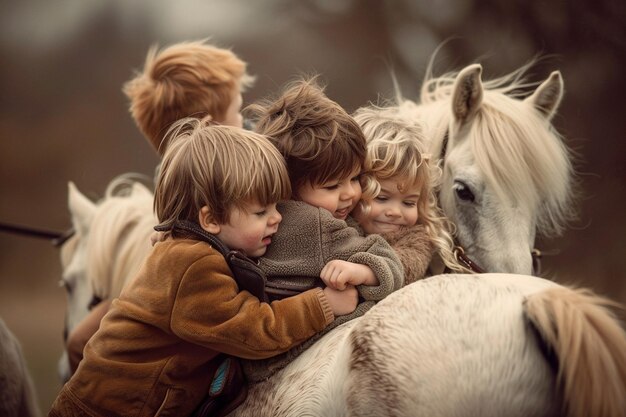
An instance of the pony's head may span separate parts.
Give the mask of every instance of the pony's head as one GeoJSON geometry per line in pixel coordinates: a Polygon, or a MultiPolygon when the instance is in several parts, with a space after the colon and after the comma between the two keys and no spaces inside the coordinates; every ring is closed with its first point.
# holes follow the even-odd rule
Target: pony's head
{"type": "Polygon", "coordinates": [[[439,198],[443,211],[456,226],[455,238],[469,256],[488,272],[532,273],[532,252],[536,235],[553,236],[560,234],[568,220],[572,219],[572,180],[573,170],[568,150],[551,124],[551,120],[558,108],[563,94],[563,81],[560,73],[555,71],[529,95],[522,99],[523,91],[532,85],[523,81],[523,77],[530,65],[525,66],[506,76],[486,82],[481,81],[482,66],[474,63],[460,71],[437,78],[427,78],[422,87],[421,104],[404,101],[407,111],[422,118],[433,155],[438,156],[444,173],[439,198]]]}
{"type": "MultiPolygon", "coordinates": [[[[61,262],[63,271],[62,282],[67,294],[65,337],[86,317],[90,310],[98,301],[118,296],[126,281],[135,274],[151,247],[149,237],[156,222],[152,210],[153,194],[144,186],[123,176],[112,181],[107,188],[104,199],[96,204],[83,195],[73,183],[69,183],[68,205],[75,234],[61,247],[61,262]]],[[[69,366],[65,351],[59,362],[58,371],[62,381],[69,377],[69,366]]]]}

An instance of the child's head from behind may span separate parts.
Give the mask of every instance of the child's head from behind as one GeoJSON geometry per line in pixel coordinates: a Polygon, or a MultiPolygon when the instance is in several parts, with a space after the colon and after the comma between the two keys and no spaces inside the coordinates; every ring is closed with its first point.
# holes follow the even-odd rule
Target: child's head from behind
{"type": "Polygon", "coordinates": [[[242,250],[250,256],[259,256],[263,254],[271,236],[276,230],[281,218],[275,207],[276,202],[289,197],[291,192],[287,171],[282,156],[264,136],[239,128],[227,126],[208,125],[206,121],[195,119],[184,119],[174,125],[168,135],[170,144],[165,152],[155,194],[155,210],[161,227],[169,230],[178,220],[187,220],[199,223],[202,228],[216,235],[229,247],[242,250]]]}
{"type": "Polygon", "coordinates": [[[414,226],[419,219],[428,220],[433,214],[428,212],[435,199],[432,183],[437,177],[437,168],[432,168],[423,152],[422,129],[416,122],[400,117],[396,107],[380,108],[373,106],[359,109],[355,114],[355,118],[363,130],[367,141],[367,153],[364,171],[361,180],[363,191],[362,201],[356,209],[354,215],[367,233],[380,233],[397,231],[402,226],[414,226]]]}
{"type": "Polygon", "coordinates": [[[299,80],[288,85],[277,99],[265,101],[248,107],[256,118],[256,130],[270,138],[285,158],[293,191],[293,198],[329,210],[335,217],[345,219],[360,198],[360,187],[358,179],[365,157],[365,139],[361,130],[352,117],[339,105],[325,95],[322,87],[313,79],[299,80]]]}
{"type": "Polygon", "coordinates": [[[240,110],[242,102],[241,92],[252,84],[253,78],[246,73],[246,63],[241,60],[231,51],[210,45],[203,41],[177,43],[159,51],[155,47],[151,48],[147,56],[143,71],[124,85],[124,92],[130,100],[130,110],[135,121],[142,132],[161,156],[168,144],[164,139],[165,134],[174,122],[185,117],[203,118],[209,114],[214,121],[223,124],[241,127],[242,121],[240,110]]]}

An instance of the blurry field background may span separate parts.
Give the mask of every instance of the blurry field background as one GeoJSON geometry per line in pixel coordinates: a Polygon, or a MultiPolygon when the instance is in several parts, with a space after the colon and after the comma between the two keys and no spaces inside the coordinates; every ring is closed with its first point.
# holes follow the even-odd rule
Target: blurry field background
{"type": "MultiPolygon", "coordinates": [[[[93,199],[101,197],[108,182],[118,174],[131,171],[152,175],[157,157],[131,121],[121,87],[142,65],[149,46],[210,37],[220,46],[232,48],[258,77],[255,87],[243,96],[246,104],[272,93],[299,73],[322,73],[329,95],[351,112],[370,101],[392,96],[391,68],[396,74],[406,98],[415,98],[429,57],[445,39],[451,39],[437,58],[436,73],[459,68],[476,61],[483,62],[485,79],[511,72],[539,53],[548,57],[533,72],[534,81],[544,80],[554,68],[562,70],[566,94],[554,123],[579,156],[578,169],[583,186],[579,222],[561,239],[538,243],[540,248],[555,254],[544,260],[544,270],[559,282],[579,283],[626,304],[626,220],[624,214],[626,175],[625,115],[626,5],[622,0],[527,1],[491,0],[316,0],[239,0],[171,1],[23,0],[0,3],[0,221],[63,231],[71,224],[66,204],[68,180],[93,199]]],[[[57,284],[61,274],[58,250],[46,241],[0,233],[0,314],[21,341],[45,413],[61,387],[56,375],[56,362],[61,352],[65,294],[57,284]]]]}

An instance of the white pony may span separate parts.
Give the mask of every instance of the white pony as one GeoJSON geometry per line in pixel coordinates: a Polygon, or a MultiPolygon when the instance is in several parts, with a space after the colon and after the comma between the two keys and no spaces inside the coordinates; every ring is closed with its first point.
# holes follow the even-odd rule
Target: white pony
{"type": "MultiPolygon", "coordinates": [[[[156,222],[152,209],[153,193],[139,182],[133,181],[129,175],[123,175],[111,181],[105,192],[105,196],[99,204],[94,203],[79,192],[73,183],[69,183],[68,201],[72,219],[74,234],[61,248],[61,261],[63,272],[61,284],[66,290],[68,298],[65,327],[65,338],[99,300],[117,297],[126,281],[134,276],[151,248],[149,237],[156,222]]],[[[64,350],[58,364],[58,372],[62,381],[69,379],[70,371],[67,354],[64,350]]]]}
{"type": "Polygon", "coordinates": [[[20,343],[4,322],[0,317],[0,416],[7,417],[38,417],[42,414],[37,403],[37,398],[34,386],[26,364],[20,343]]]}
{"type": "Polygon", "coordinates": [[[482,66],[473,64],[456,73],[450,73],[438,78],[432,78],[430,69],[422,86],[420,104],[405,100],[398,94],[401,115],[418,120],[430,142],[427,147],[434,158],[444,168],[439,200],[445,214],[456,226],[455,238],[466,254],[485,271],[529,274],[533,272],[531,254],[533,250],[536,232],[548,237],[559,235],[573,215],[572,193],[573,171],[569,152],[550,122],[560,103],[563,93],[563,82],[559,71],[553,72],[532,94],[524,93],[531,85],[522,81],[529,64],[506,76],[486,82],[481,81],[482,66]]]}
{"type": "MultiPolygon", "coordinates": [[[[465,416],[623,416],[626,412],[626,334],[607,307],[613,303],[585,291],[569,289],[543,279],[524,275],[486,274],[482,275],[441,275],[411,284],[386,298],[361,317],[335,329],[317,342],[289,365],[266,380],[250,385],[248,399],[230,415],[243,416],[465,416]]],[[[113,201],[106,200],[95,206],[70,185],[69,207],[78,232],[67,252],[66,268],[89,265],[101,255],[80,248],[89,248],[92,239],[106,240],[110,237],[94,226],[102,207],[137,204],[139,212],[152,208],[143,191],[130,193],[113,201]]],[[[73,277],[91,281],[79,284],[98,292],[115,275],[95,268],[88,274],[74,269],[73,277]]],[[[114,270],[127,259],[120,255],[112,256],[106,247],[101,248],[114,270]]],[[[155,224],[151,215],[145,215],[147,222],[155,224]]],[[[110,225],[105,230],[110,233],[115,229],[110,225]]],[[[76,293],[69,295],[70,305],[76,293]]],[[[147,234],[143,241],[149,247],[147,234]]]]}

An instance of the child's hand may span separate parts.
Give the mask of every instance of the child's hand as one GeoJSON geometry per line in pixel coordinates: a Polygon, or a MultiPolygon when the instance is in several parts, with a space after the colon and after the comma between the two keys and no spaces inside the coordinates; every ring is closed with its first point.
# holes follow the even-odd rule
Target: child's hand
{"type": "Polygon", "coordinates": [[[358,264],[341,260],[332,260],[325,265],[320,274],[320,277],[327,286],[337,290],[344,290],[348,284],[353,285],[379,285],[378,280],[371,269],[367,265],[358,264]]]}
{"type": "Polygon", "coordinates": [[[335,316],[338,316],[348,314],[354,311],[358,303],[358,292],[354,286],[349,285],[344,290],[340,291],[333,289],[329,287],[325,287],[323,290],[328,301],[335,316]]]}
{"type": "Polygon", "coordinates": [[[165,240],[165,234],[164,232],[160,232],[154,231],[150,236],[151,245],[153,246],[157,243],[165,240]]]}

